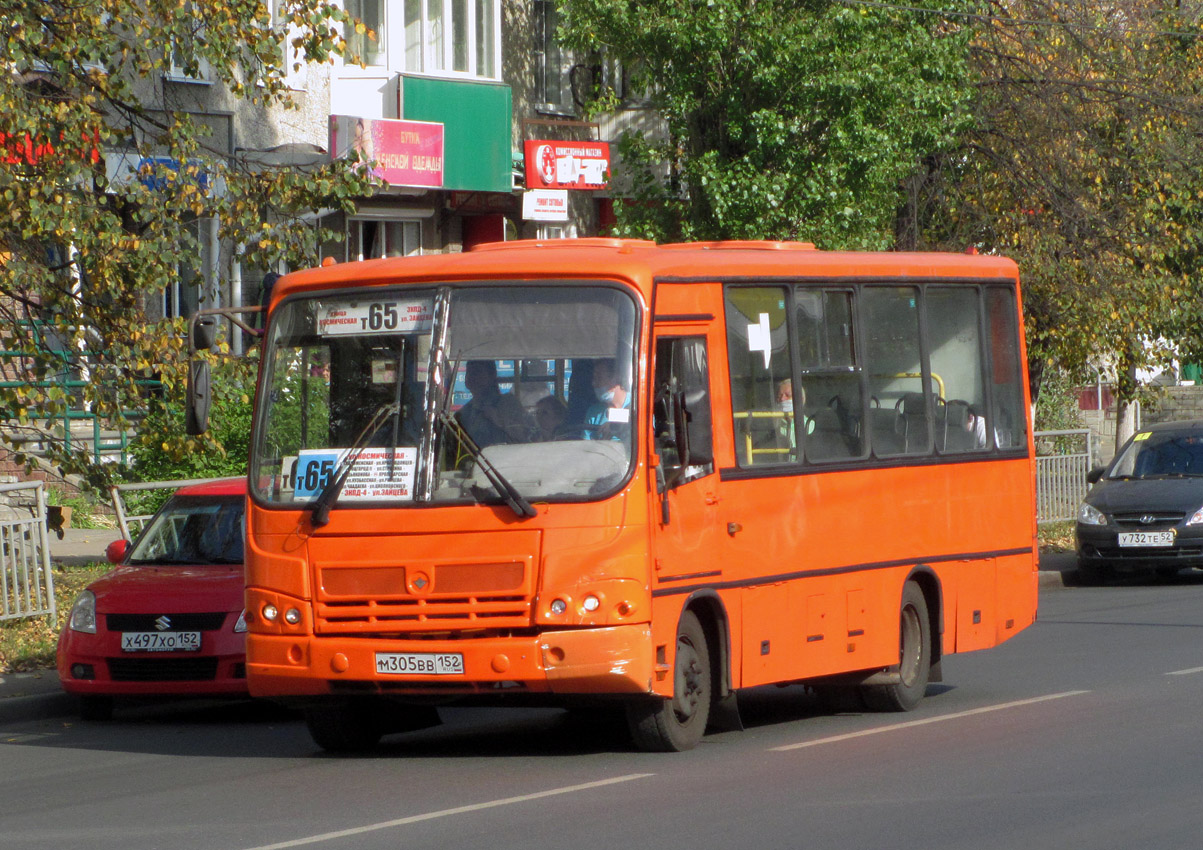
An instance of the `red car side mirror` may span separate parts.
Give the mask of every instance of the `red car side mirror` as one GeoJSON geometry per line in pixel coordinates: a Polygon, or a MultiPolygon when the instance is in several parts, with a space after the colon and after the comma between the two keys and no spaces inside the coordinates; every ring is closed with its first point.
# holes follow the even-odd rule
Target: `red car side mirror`
{"type": "Polygon", "coordinates": [[[119,564],[123,562],[130,546],[130,541],[123,539],[112,541],[105,550],[106,557],[109,562],[113,564],[119,564]]]}

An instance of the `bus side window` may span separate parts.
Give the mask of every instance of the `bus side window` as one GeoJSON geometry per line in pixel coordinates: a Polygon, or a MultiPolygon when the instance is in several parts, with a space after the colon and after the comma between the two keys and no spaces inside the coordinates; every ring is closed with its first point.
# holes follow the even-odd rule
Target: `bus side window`
{"type": "Polygon", "coordinates": [[[986,291],[987,321],[990,344],[990,376],[994,423],[987,423],[999,448],[1024,447],[1027,439],[1027,417],[1024,407],[1023,371],[1020,355],[1016,300],[1013,289],[1003,286],[989,286],[986,291]]]}
{"type": "Polygon", "coordinates": [[[713,460],[707,343],[703,337],[658,338],[656,345],[656,367],[653,416],[654,440],[666,481],[670,484],[678,484],[713,472],[713,460]],[[688,458],[682,458],[680,450],[683,446],[688,448],[688,458]]]}
{"type": "Polygon", "coordinates": [[[787,303],[787,290],[782,287],[733,287],[726,292],[726,314],[733,420],[737,463],[743,467],[788,463],[795,461],[797,450],[796,427],[798,423],[790,398],[788,406],[779,396],[782,383],[792,381],[787,303]]]}
{"type": "Polygon", "coordinates": [[[809,463],[864,457],[863,414],[859,344],[854,328],[853,291],[844,289],[802,287],[795,292],[795,321],[802,374],[799,395],[805,402],[796,413],[804,418],[804,454],[809,463]]]}
{"type": "MultiPolygon", "coordinates": [[[[911,286],[866,286],[862,291],[863,320],[866,336],[866,359],[869,365],[869,439],[874,456],[928,454],[931,449],[931,419],[925,394],[926,381],[921,353],[918,290],[911,286]]],[[[938,387],[931,395],[939,397],[938,387]]]]}
{"type": "Polygon", "coordinates": [[[985,415],[986,405],[978,289],[974,286],[932,286],[927,289],[926,302],[929,355],[933,384],[939,393],[936,406],[935,433],[936,449],[944,454],[986,450],[989,446],[985,415]]]}

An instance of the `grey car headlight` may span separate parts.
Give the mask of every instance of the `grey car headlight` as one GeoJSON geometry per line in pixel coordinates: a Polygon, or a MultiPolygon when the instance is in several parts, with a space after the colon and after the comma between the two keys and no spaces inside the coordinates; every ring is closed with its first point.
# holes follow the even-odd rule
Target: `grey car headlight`
{"type": "Polygon", "coordinates": [[[1077,522],[1088,525],[1107,525],[1107,518],[1103,513],[1088,503],[1082,503],[1078,511],[1077,522]]]}

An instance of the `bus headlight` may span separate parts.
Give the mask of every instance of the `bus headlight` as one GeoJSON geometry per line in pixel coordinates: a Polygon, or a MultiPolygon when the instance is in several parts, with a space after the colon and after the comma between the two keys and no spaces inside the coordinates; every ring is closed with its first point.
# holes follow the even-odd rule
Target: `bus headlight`
{"type": "Polygon", "coordinates": [[[1107,518],[1103,513],[1091,505],[1085,502],[1081,504],[1078,512],[1077,521],[1086,525],[1096,525],[1103,526],[1107,524],[1107,518]]]}
{"type": "Polygon", "coordinates": [[[553,600],[550,606],[550,612],[554,615],[558,616],[564,614],[567,609],[567,603],[562,599],[558,598],[553,600]]]}
{"type": "Polygon", "coordinates": [[[275,622],[279,616],[279,612],[276,606],[271,603],[264,605],[261,612],[264,620],[268,622],[275,622]]]}

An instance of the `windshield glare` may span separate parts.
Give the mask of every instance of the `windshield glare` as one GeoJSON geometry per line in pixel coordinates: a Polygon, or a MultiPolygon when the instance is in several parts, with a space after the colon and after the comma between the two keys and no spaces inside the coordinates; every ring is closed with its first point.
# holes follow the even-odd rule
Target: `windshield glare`
{"type": "Polygon", "coordinates": [[[1203,474],[1203,433],[1146,432],[1138,435],[1127,447],[1113,465],[1108,477],[1113,478],[1129,477],[1140,478],[1181,475],[1194,476],[1203,474]]]}
{"type": "Polygon", "coordinates": [[[243,497],[231,497],[222,499],[175,497],[155,516],[139,537],[127,561],[130,565],[239,565],[243,564],[244,502],[243,497]]]}
{"type": "Polygon", "coordinates": [[[549,500],[597,497],[613,491],[627,476],[632,459],[632,384],[636,314],[634,299],[617,287],[565,283],[541,286],[496,285],[456,288],[356,291],[289,300],[275,312],[265,349],[265,378],[251,463],[258,496],[281,503],[312,502],[349,454],[353,462],[337,503],[494,502],[502,499],[495,473],[527,499],[549,500]]]}

